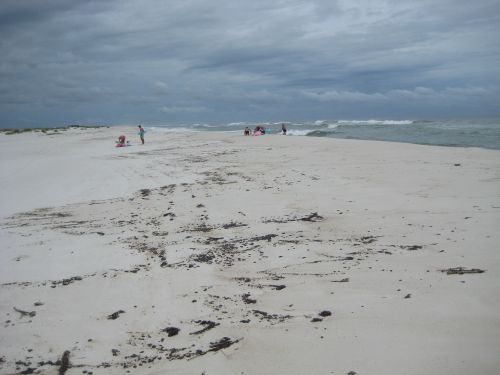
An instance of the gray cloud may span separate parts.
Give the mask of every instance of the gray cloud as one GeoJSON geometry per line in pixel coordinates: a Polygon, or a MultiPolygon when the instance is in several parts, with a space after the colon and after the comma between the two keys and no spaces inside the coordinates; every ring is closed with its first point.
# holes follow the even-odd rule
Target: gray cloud
{"type": "Polygon", "coordinates": [[[484,0],[472,3],[464,0],[418,1],[403,0],[349,1],[316,0],[242,1],[218,0],[209,2],[200,0],[174,1],[153,0],[109,1],[51,0],[24,1],[2,0],[0,8],[0,126],[49,125],[60,123],[81,123],[98,120],[107,123],[136,123],[167,124],[181,122],[216,122],[353,117],[368,117],[485,116],[498,115],[500,50],[497,42],[500,32],[500,5],[497,0],[484,0]]]}

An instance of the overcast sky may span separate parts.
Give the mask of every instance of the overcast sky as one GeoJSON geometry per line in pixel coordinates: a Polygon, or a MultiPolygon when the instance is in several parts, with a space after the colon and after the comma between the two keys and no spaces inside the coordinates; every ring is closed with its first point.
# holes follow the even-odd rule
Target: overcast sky
{"type": "Polygon", "coordinates": [[[491,117],[500,115],[500,0],[488,0],[151,0],[0,0],[0,127],[74,124],[163,124],[332,119],[386,119],[452,117],[491,117]]]}

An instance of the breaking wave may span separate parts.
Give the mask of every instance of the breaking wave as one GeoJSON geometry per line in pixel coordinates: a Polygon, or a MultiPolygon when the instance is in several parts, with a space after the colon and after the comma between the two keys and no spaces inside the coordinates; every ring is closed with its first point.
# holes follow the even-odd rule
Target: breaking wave
{"type": "Polygon", "coordinates": [[[339,120],[338,123],[344,125],[348,124],[359,125],[410,125],[414,123],[416,121],[412,120],[379,120],[371,119],[369,120],[339,120]]]}

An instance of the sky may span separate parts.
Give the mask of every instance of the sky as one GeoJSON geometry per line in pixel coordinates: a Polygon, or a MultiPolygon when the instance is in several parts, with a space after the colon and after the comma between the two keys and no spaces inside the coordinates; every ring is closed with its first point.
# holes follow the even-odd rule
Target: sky
{"type": "Polygon", "coordinates": [[[199,123],[216,124],[244,121],[276,121],[330,119],[405,119],[495,117],[500,115],[500,0],[497,0],[216,0],[0,0],[0,127],[58,126],[71,124],[144,125],[171,125],[199,123]]]}

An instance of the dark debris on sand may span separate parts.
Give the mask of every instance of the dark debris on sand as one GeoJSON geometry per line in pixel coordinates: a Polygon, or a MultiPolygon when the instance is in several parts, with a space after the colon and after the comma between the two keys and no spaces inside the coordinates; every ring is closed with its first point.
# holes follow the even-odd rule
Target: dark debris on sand
{"type": "Polygon", "coordinates": [[[310,214],[302,217],[296,217],[296,216],[280,218],[275,218],[264,220],[263,219],[263,223],[284,223],[296,221],[316,222],[323,221],[321,220],[325,219],[316,212],[314,212],[310,214]]]}
{"type": "Polygon", "coordinates": [[[201,224],[195,226],[188,230],[191,232],[209,232],[215,229],[215,227],[209,226],[205,223],[201,223],[201,224]]]}
{"type": "Polygon", "coordinates": [[[250,298],[250,293],[246,293],[242,295],[242,299],[244,303],[249,304],[254,304],[258,301],[255,299],[250,298]]]}
{"type": "Polygon", "coordinates": [[[65,351],[62,356],[61,361],[61,363],[58,372],[59,375],[64,375],[69,368],[70,368],[70,364],[69,359],[70,351],[65,351]]]}
{"type": "MultiPolygon", "coordinates": [[[[156,353],[149,355],[144,354],[144,351],[123,357],[127,360],[119,365],[124,369],[141,367],[144,365],[149,365],[155,362],[164,359],[171,361],[184,359],[189,360],[205,355],[210,352],[215,352],[227,348],[240,341],[240,339],[232,339],[228,337],[224,337],[220,339],[209,343],[208,349],[194,349],[194,343],[191,347],[167,348],[160,344],[152,345],[148,345],[150,349],[154,349],[156,353]]],[[[102,367],[106,368],[112,366],[108,363],[102,363],[98,368],[102,367]]]]}
{"type": "Polygon", "coordinates": [[[398,247],[402,248],[400,249],[405,249],[411,251],[419,250],[423,248],[423,246],[419,245],[402,245],[398,247]]]}
{"type": "Polygon", "coordinates": [[[222,227],[223,229],[227,229],[239,227],[244,227],[249,225],[243,223],[237,222],[229,222],[231,223],[223,224],[222,227]]]}
{"type": "Polygon", "coordinates": [[[15,307],[12,308],[17,312],[21,314],[21,317],[25,317],[26,316],[31,317],[35,317],[36,315],[36,311],[26,311],[19,309],[15,307]]]}
{"type": "Polygon", "coordinates": [[[343,283],[351,281],[348,279],[350,278],[342,278],[344,279],[336,280],[331,280],[331,282],[343,283]]]}
{"type": "Polygon", "coordinates": [[[313,322],[321,322],[324,320],[322,319],[332,315],[332,313],[331,312],[327,310],[324,310],[319,313],[318,312],[319,317],[315,317],[310,321],[313,322]]]}
{"type": "Polygon", "coordinates": [[[179,333],[180,329],[176,327],[168,327],[166,328],[161,330],[161,332],[163,332],[167,333],[168,337],[171,337],[177,335],[179,333]]]}
{"type": "Polygon", "coordinates": [[[201,325],[205,327],[204,328],[200,330],[190,333],[190,335],[194,335],[201,334],[209,330],[214,328],[221,324],[208,320],[198,320],[194,322],[201,325]]]}
{"type": "Polygon", "coordinates": [[[270,285],[268,286],[275,290],[281,290],[287,287],[285,286],[287,285],[270,285]]]}
{"type": "Polygon", "coordinates": [[[364,244],[370,244],[376,241],[378,237],[382,237],[380,236],[364,236],[359,238],[359,242],[363,243],[364,244]]]}
{"type": "Polygon", "coordinates": [[[208,252],[200,254],[195,255],[192,257],[191,258],[192,260],[199,263],[203,263],[212,264],[215,258],[215,256],[212,251],[208,251],[208,252]]]}
{"type": "Polygon", "coordinates": [[[126,313],[125,312],[124,310],[120,310],[118,311],[117,311],[107,316],[107,319],[112,320],[114,320],[118,318],[120,314],[126,313]]]}
{"type": "Polygon", "coordinates": [[[151,189],[142,189],[141,188],[140,193],[143,198],[148,197],[151,193],[151,189]]]}
{"type": "Polygon", "coordinates": [[[213,342],[211,342],[209,346],[211,348],[206,352],[215,352],[229,347],[235,343],[237,343],[239,340],[232,341],[229,337],[223,337],[223,338],[217,341],[213,342]]]}
{"type": "Polygon", "coordinates": [[[275,234],[266,234],[268,235],[256,236],[248,239],[248,241],[252,242],[255,241],[262,241],[266,240],[266,241],[270,242],[272,238],[277,237],[277,235],[275,234]]]}
{"type": "Polygon", "coordinates": [[[261,320],[265,320],[271,323],[279,323],[283,322],[288,319],[292,318],[292,316],[288,315],[271,314],[264,311],[258,310],[252,310],[253,315],[261,320]]]}
{"type": "Polygon", "coordinates": [[[458,274],[462,275],[463,274],[468,274],[483,273],[487,270],[484,270],[476,268],[472,268],[468,269],[463,267],[457,267],[453,268],[450,268],[442,270],[440,271],[443,272],[447,272],[445,273],[449,275],[454,274],[458,274]]]}

